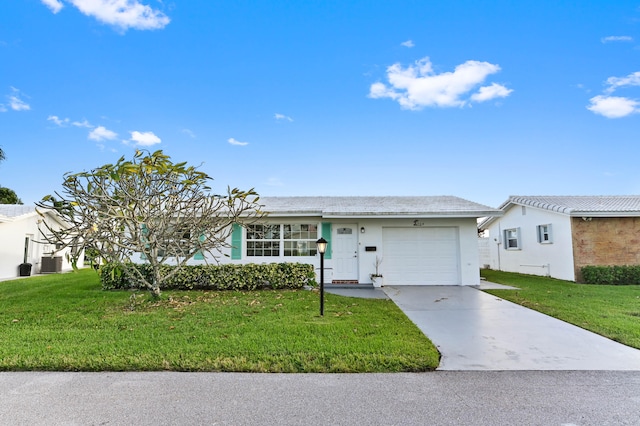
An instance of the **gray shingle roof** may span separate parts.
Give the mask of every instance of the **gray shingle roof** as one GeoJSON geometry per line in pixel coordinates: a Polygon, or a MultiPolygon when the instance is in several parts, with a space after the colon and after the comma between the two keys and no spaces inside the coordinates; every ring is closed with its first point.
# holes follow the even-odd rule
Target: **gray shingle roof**
{"type": "Polygon", "coordinates": [[[452,196],[320,196],[300,196],[298,197],[264,197],[259,199],[264,206],[263,210],[267,212],[272,216],[295,216],[348,217],[463,217],[474,217],[491,216],[502,213],[499,210],[460,198],[452,196]]]}
{"type": "Polygon", "coordinates": [[[592,216],[640,216],[640,195],[631,195],[627,196],[512,196],[499,208],[503,208],[509,204],[520,204],[544,209],[575,216],[589,215],[592,216]]]}
{"type": "Polygon", "coordinates": [[[26,215],[27,214],[34,213],[36,210],[34,206],[23,205],[5,204],[0,204],[0,215],[9,218],[14,218],[20,216],[26,215]]]}

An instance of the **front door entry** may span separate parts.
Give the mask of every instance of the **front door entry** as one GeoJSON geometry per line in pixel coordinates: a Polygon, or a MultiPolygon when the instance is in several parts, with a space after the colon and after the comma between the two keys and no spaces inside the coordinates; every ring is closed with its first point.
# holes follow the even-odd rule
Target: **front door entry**
{"type": "Polygon", "coordinates": [[[358,244],[357,225],[353,224],[338,224],[334,229],[334,234],[332,237],[333,251],[332,249],[333,263],[333,281],[345,281],[358,282],[358,244]]]}

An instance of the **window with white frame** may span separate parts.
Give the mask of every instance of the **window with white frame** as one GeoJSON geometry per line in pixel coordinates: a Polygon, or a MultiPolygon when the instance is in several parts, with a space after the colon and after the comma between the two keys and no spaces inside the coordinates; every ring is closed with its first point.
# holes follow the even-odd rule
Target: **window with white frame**
{"type": "Polygon", "coordinates": [[[280,225],[270,225],[256,224],[247,226],[247,256],[279,256],[280,252],[281,232],[280,225]]]}
{"type": "Polygon", "coordinates": [[[537,234],[538,242],[544,244],[549,244],[553,242],[552,237],[552,225],[550,224],[545,224],[543,225],[538,225],[537,228],[537,234]]]}
{"type": "Polygon", "coordinates": [[[317,252],[316,243],[318,236],[318,232],[317,225],[313,224],[284,224],[283,227],[284,249],[284,256],[315,256],[317,252]]]}
{"type": "Polygon", "coordinates": [[[258,224],[247,226],[247,237],[246,256],[283,256],[287,257],[306,256],[315,256],[317,252],[316,241],[318,238],[318,228],[317,224],[258,224]]]}
{"type": "Polygon", "coordinates": [[[510,229],[504,229],[504,242],[505,242],[504,246],[506,250],[517,250],[521,249],[520,232],[520,228],[514,228],[510,229]]]}

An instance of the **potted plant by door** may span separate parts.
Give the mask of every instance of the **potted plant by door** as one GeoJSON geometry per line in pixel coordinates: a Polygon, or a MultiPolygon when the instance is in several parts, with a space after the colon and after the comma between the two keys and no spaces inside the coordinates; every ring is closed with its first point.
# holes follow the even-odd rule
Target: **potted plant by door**
{"type": "Polygon", "coordinates": [[[381,287],[382,285],[383,280],[383,276],[380,272],[380,266],[382,262],[382,258],[376,257],[376,259],[374,263],[375,271],[374,273],[370,274],[370,277],[375,288],[376,287],[381,287]]]}

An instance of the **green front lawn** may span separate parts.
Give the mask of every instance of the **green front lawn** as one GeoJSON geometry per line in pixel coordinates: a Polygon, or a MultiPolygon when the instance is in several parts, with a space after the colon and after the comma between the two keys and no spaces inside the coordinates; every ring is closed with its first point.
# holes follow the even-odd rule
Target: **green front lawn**
{"type": "Polygon", "coordinates": [[[541,312],[594,332],[629,346],[640,349],[640,285],[620,286],[576,284],[571,282],[543,277],[488,270],[482,270],[481,274],[488,281],[518,287],[520,290],[487,290],[488,293],[541,312]]]}
{"type": "Polygon", "coordinates": [[[319,294],[311,291],[201,292],[166,291],[160,300],[150,299],[146,293],[101,290],[98,275],[89,269],[73,273],[35,277],[0,283],[0,370],[25,370],[122,371],[129,370],[224,371],[271,372],[389,372],[434,370],[439,364],[439,354],[434,346],[391,301],[348,298],[330,294],[325,294],[325,316],[319,317],[319,294]]]}

